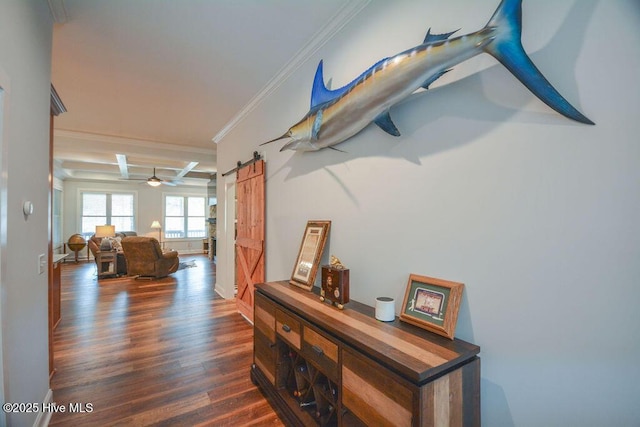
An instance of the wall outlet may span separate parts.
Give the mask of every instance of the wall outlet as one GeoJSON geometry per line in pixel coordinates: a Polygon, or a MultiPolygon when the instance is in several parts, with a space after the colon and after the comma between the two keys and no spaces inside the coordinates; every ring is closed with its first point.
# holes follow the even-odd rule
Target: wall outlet
{"type": "Polygon", "coordinates": [[[46,271],[47,262],[46,255],[44,254],[40,254],[38,257],[38,274],[41,275],[46,271]]]}

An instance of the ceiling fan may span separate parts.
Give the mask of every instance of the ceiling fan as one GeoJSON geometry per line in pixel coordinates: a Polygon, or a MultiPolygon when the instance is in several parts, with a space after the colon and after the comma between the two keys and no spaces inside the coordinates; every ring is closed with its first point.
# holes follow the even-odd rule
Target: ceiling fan
{"type": "Polygon", "coordinates": [[[177,182],[164,180],[156,176],[156,169],[154,166],[152,176],[148,178],[123,178],[124,180],[133,181],[141,181],[153,187],[157,187],[161,185],[175,186],[178,184],[177,182]]]}
{"type": "Polygon", "coordinates": [[[162,184],[171,186],[175,186],[177,185],[175,182],[163,180],[157,177],[155,173],[155,166],[153,169],[153,176],[146,179],[146,183],[151,186],[154,187],[160,186],[162,184]]]}

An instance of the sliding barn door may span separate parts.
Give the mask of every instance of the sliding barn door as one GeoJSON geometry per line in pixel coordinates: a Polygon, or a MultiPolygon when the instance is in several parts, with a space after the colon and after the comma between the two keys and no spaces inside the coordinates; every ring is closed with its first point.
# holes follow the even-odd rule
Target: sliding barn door
{"type": "Polygon", "coordinates": [[[236,298],[238,310],[253,323],[254,285],[265,281],[264,253],[265,245],[265,212],[264,161],[260,160],[238,170],[236,189],[237,205],[236,209],[237,217],[236,262],[236,276],[238,289],[236,298]]]}

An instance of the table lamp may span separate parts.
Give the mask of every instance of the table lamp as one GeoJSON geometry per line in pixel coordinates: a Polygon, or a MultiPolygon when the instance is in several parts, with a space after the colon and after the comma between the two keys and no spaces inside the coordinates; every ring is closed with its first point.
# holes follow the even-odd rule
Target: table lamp
{"type": "Polygon", "coordinates": [[[161,243],[161,230],[162,228],[160,223],[156,220],[154,220],[151,225],[151,228],[154,229],[158,229],[159,237],[158,241],[161,243]]]}
{"type": "Polygon", "coordinates": [[[112,243],[109,238],[115,237],[115,225],[103,225],[101,226],[96,226],[95,237],[102,238],[100,249],[102,251],[112,251],[112,243]]]}

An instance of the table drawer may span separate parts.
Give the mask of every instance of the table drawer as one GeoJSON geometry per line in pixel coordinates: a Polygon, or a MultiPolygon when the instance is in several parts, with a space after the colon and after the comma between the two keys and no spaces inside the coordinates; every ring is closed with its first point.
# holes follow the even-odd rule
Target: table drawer
{"type": "Polygon", "coordinates": [[[275,305],[266,298],[258,293],[255,294],[254,317],[254,327],[258,330],[273,343],[275,343],[275,313],[276,309],[275,305]]]}
{"type": "Polygon", "coordinates": [[[316,365],[324,373],[333,380],[337,382],[338,372],[338,344],[328,338],[319,332],[304,324],[303,329],[303,336],[302,351],[306,358],[316,365]]]}
{"type": "Polygon", "coordinates": [[[301,325],[300,321],[290,314],[276,308],[276,330],[277,334],[294,347],[299,350],[301,347],[301,325]]]}

